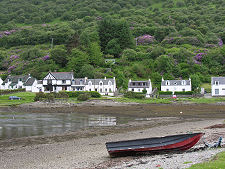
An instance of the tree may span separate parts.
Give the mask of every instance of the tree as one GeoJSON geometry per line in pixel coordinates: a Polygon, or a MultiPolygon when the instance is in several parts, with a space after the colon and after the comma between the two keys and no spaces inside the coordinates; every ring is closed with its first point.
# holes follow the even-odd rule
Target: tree
{"type": "Polygon", "coordinates": [[[86,64],[82,66],[79,73],[78,72],[78,77],[84,77],[82,78],[87,77],[90,79],[96,78],[95,77],[94,75],[95,71],[93,66],[89,64],[86,64]]]}
{"type": "Polygon", "coordinates": [[[103,60],[103,55],[101,51],[101,48],[97,42],[92,42],[94,43],[91,43],[88,53],[89,53],[88,59],[90,64],[94,65],[95,66],[100,66],[102,65],[104,61],[103,60]]]}
{"type": "Polygon", "coordinates": [[[61,65],[59,66],[64,67],[67,63],[68,62],[67,57],[67,52],[64,46],[62,45],[58,46],[56,46],[52,49],[50,53],[52,61],[53,60],[54,60],[56,64],[61,65]]]}
{"type": "Polygon", "coordinates": [[[193,91],[196,93],[198,93],[200,91],[200,87],[201,83],[199,76],[196,74],[194,74],[190,76],[191,80],[192,90],[193,91]]]}
{"type": "Polygon", "coordinates": [[[105,51],[107,54],[113,55],[117,57],[119,56],[122,50],[118,41],[118,39],[113,39],[111,40],[107,43],[107,45],[105,51]]]}
{"type": "Polygon", "coordinates": [[[158,71],[158,72],[163,73],[169,73],[171,72],[174,65],[173,60],[174,59],[166,55],[162,55],[158,57],[155,62],[155,66],[158,71]]]}

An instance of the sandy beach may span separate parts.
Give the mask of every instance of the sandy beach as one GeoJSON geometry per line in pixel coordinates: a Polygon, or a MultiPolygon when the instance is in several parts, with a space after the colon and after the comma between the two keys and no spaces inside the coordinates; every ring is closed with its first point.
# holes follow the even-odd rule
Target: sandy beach
{"type": "MultiPolygon", "coordinates": [[[[113,106],[103,105],[94,105],[76,106],[66,109],[61,107],[65,112],[76,111],[83,113],[95,113],[100,112],[110,114],[117,113],[123,115],[130,113],[130,116],[149,118],[147,121],[138,122],[132,122],[112,127],[105,127],[99,128],[97,127],[84,129],[76,132],[65,133],[58,135],[37,136],[5,140],[0,140],[0,168],[7,169],[27,169],[40,168],[44,169],[55,168],[69,169],[88,168],[161,168],[185,168],[193,164],[208,160],[217,153],[225,150],[224,148],[207,150],[194,152],[192,151],[179,154],[170,154],[127,157],[114,158],[110,158],[105,147],[105,143],[109,141],[114,141],[153,137],[157,137],[176,134],[195,132],[204,132],[205,134],[196,146],[203,146],[203,140],[210,143],[218,140],[219,136],[223,136],[223,145],[225,136],[225,128],[219,128],[205,129],[207,127],[218,124],[224,124],[225,117],[224,113],[224,105],[132,105],[128,106],[120,105],[113,106]],[[193,110],[198,113],[193,114],[193,110]]],[[[40,105],[33,106],[27,105],[23,105],[23,107],[10,108],[19,111],[34,111],[41,110],[40,105]]],[[[4,111],[9,108],[5,108],[0,111],[4,111]]],[[[53,105],[51,109],[56,110],[53,105]]]]}

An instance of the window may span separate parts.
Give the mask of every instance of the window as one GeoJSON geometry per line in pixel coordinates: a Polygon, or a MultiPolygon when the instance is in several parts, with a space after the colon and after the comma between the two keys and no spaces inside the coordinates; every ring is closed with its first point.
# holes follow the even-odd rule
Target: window
{"type": "Polygon", "coordinates": [[[139,87],[141,84],[142,83],[138,83],[139,87]]]}
{"type": "Polygon", "coordinates": [[[225,90],[225,88],[222,88],[222,90],[225,90]]]}
{"type": "Polygon", "coordinates": [[[109,92],[112,92],[112,90],[113,89],[109,88],[109,92]]]}
{"type": "Polygon", "coordinates": [[[104,83],[100,82],[100,86],[104,85],[102,84],[104,83]]]}
{"type": "Polygon", "coordinates": [[[66,80],[62,80],[63,85],[65,82],[66,84],[66,80]]]}
{"type": "Polygon", "coordinates": [[[105,92],[107,92],[107,88],[106,87],[105,92]]]}
{"type": "Polygon", "coordinates": [[[83,85],[83,80],[80,80],[80,85],[83,85]]]}
{"type": "Polygon", "coordinates": [[[219,85],[219,81],[215,81],[215,85],[219,85]]]}
{"type": "Polygon", "coordinates": [[[169,81],[166,81],[166,85],[169,85],[169,81]]]}
{"type": "Polygon", "coordinates": [[[166,91],[169,91],[169,89],[166,89],[166,91]]]}
{"type": "Polygon", "coordinates": [[[97,91],[97,88],[94,90],[97,91]]]}
{"type": "Polygon", "coordinates": [[[102,89],[100,89],[101,94],[102,93],[102,89]]]}
{"type": "Polygon", "coordinates": [[[182,89],[183,92],[185,92],[185,89],[182,89]]]}
{"type": "Polygon", "coordinates": [[[215,94],[219,94],[219,89],[215,89],[215,94]]]}
{"type": "Polygon", "coordinates": [[[134,91],[133,87],[132,90],[133,91],[134,91]]]}
{"type": "Polygon", "coordinates": [[[175,83],[174,81],[174,85],[177,85],[176,81],[175,83]]]}
{"type": "Polygon", "coordinates": [[[182,80],[182,85],[185,85],[185,80],[182,80]]]}
{"type": "Polygon", "coordinates": [[[91,91],[91,89],[88,90],[91,91]]]}
{"type": "Polygon", "coordinates": [[[138,89],[138,92],[140,92],[140,89],[138,89]]]}
{"type": "Polygon", "coordinates": [[[134,87],[135,85],[134,81],[133,83],[132,83],[134,87]]]}
{"type": "Polygon", "coordinates": [[[109,86],[113,85],[112,84],[111,80],[110,82],[109,80],[109,86]]]}
{"type": "Polygon", "coordinates": [[[72,83],[72,85],[75,85],[75,80],[73,78],[72,83]]]}
{"type": "Polygon", "coordinates": [[[65,90],[67,90],[67,86],[65,86],[65,90]]]}

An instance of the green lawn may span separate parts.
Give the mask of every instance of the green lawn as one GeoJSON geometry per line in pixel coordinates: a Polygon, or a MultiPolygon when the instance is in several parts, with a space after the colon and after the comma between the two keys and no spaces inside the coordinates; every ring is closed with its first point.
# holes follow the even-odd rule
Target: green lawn
{"type": "Polygon", "coordinates": [[[216,97],[212,98],[190,98],[178,99],[179,102],[188,101],[186,102],[196,103],[200,103],[198,104],[203,103],[207,104],[212,103],[225,102],[225,97],[216,97]]]}
{"type": "Polygon", "coordinates": [[[129,102],[133,103],[131,102],[136,103],[151,104],[158,103],[163,104],[167,104],[172,103],[173,99],[143,99],[127,98],[113,98],[113,100],[120,102],[129,102]]]}
{"type": "Polygon", "coordinates": [[[192,165],[189,169],[224,169],[225,167],[225,152],[222,152],[218,154],[211,160],[212,161],[206,162],[199,164],[192,165]]]}
{"type": "Polygon", "coordinates": [[[34,101],[35,93],[29,92],[17,92],[19,93],[15,93],[4,95],[0,95],[0,106],[8,106],[17,105],[25,103],[29,103],[34,101]],[[21,97],[21,100],[9,100],[9,96],[16,96],[21,97]]]}

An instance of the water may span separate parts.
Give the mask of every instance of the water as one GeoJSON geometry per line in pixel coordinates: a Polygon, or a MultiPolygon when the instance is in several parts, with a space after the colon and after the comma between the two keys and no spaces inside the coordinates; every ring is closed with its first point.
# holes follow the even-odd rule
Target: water
{"type": "Polygon", "coordinates": [[[132,120],[124,117],[118,117],[99,115],[92,115],[73,113],[65,114],[67,113],[9,113],[0,113],[0,139],[15,138],[30,136],[42,135],[55,134],[61,133],[69,131],[75,131],[83,128],[92,127],[97,127],[114,126],[132,120]]]}

